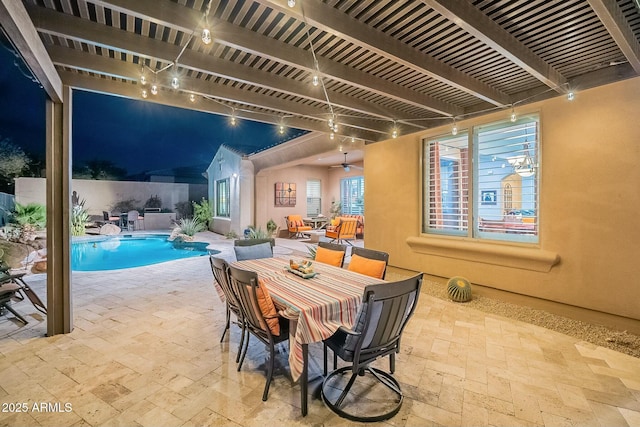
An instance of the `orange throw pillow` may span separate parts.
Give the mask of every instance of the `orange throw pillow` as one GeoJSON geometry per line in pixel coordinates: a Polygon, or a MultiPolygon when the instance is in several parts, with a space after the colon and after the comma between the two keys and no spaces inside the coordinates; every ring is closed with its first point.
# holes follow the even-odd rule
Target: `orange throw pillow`
{"type": "Polygon", "coordinates": [[[348,266],[348,270],[367,275],[373,277],[381,279],[385,270],[386,264],[384,261],[377,260],[373,260],[360,256],[356,255],[352,255],[351,260],[348,266]]]}
{"type": "Polygon", "coordinates": [[[280,335],[280,325],[277,311],[267,288],[262,279],[258,279],[259,285],[256,290],[257,297],[260,310],[265,318],[268,327],[272,334],[278,336],[280,335]]]}
{"type": "Polygon", "coordinates": [[[344,252],[340,251],[337,251],[321,247],[318,247],[316,252],[315,261],[331,265],[338,267],[341,267],[343,262],[344,252]]]}

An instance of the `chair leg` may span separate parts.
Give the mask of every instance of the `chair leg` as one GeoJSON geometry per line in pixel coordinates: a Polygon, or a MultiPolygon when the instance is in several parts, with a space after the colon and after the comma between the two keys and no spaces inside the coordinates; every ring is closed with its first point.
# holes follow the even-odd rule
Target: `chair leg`
{"type": "Polygon", "coordinates": [[[242,350],[240,358],[238,368],[237,366],[237,371],[240,371],[245,357],[247,352],[248,347],[250,338],[250,333],[247,329],[246,335],[247,334],[246,340],[244,344],[244,349],[242,350]]]}
{"type": "Polygon", "coordinates": [[[395,353],[391,353],[390,356],[390,372],[392,375],[395,371],[395,353]]]}
{"type": "Polygon", "coordinates": [[[26,325],[27,323],[28,325],[28,321],[17,312],[8,304],[4,303],[6,304],[2,304],[2,307],[6,308],[9,311],[17,318],[26,325]]]}
{"type": "Polygon", "coordinates": [[[274,345],[272,342],[270,345],[270,354],[269,361],[267,378],[263,394],[262,400],[265,401],[268,399],[268,394],[273,374],[274,368],[274,362],[275,356],[274,345]]]}
{"type": "Polygon", "coordinates": [[[240,359],[243,346],[245,338],[246,330],[246,326],[244,322],[245,321],[238,320],[242,323],[241,328],[241,337],[240,342],[238,348],[238,352],[236,358],[236,363],[238,363],[240,359]]]}
{"type": "Polygon", "coordinates": [[[221,342],[223,341],[226,333],[230,326],[230,310],[228,305],[226,305],[226,321],[220,341],[221,342]]]}

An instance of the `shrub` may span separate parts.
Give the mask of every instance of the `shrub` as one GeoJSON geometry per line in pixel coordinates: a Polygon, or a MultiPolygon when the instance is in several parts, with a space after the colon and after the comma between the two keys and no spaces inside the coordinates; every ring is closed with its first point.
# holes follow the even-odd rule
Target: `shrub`
{"type": "Polygon", "coordinates": [[[162,202],[160,198],[156,195],[157,196],[151,196],[145,203],[144,208],[161,208],[162,206],[162,202]]]}
{"type": "Polygon", "coordinates": [[[124,213],[132,210],[136,210],[141,211],[139,207],[139,203],[137,200],[133,199],[126,199],[128,200],[124,200],[117,203],[112,207],[112,211],[117,212],[122,212],[124,213]]]}
{"type": "Polygon", "coordinates": [[[46,209],[44,205],[33,203],[22,205],[16,202],[13,215],[13,221],[21,227],[30,226],[37,230],[44,228],[46,221],[46,209]]]}
{"type": "Polygon", "coordinates": [[[256,228],[252,226],[248,226],[249,232],[247,237],[250,239],[267,239],[271,238],[271,233],[268,232],[264,230],[260,227],[256,228]]]}
{"type": "Polygon", "coordinates": [[[205,230],[205,225],[196,219],[194,218],[182,218],[179,222],[179,228],[181,233],[190,236],[194,236],[198,232],[205,230]]]}
{"type": "Polygon", "coordinates": [[[203,197],[199,203],[193,202],[192,204],[193,210],[193,214],[194,218],[199,220],[202,224],[203,223],[206,229],[209,229],[213,221],[213,203],[203,197]]]}
{"type": "Polygon", "coordinates": [[[193,206],[191,202],[185,201],[187,202],[179,202],[175,204],[175,209],[178,215],[178,218],[189,218],[193,216],[193,206]]]}
{"type": "Polygon", "coordinates": [[[81,203],[74,205],[72,209],[71,222],[71,232],[72,236],[81,236],[85,234],[86,230],[86,226],[89,221],[90,217],[87,210],[84,207],[84,199],[81,203]]]}

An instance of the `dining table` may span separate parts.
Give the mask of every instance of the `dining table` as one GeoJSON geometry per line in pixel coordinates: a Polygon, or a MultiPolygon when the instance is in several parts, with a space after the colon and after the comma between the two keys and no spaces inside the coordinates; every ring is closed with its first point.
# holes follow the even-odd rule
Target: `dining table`
{"type": "Polygon", "coordinates": [[[318,262],[312,264],[316,276],[309,278],[304,278],[288,270],[289,258],[276,257],[232,262],[232,266],[246,270],[255,271],[263,281],[280,315],[290,320],[290,348],[288,360],[293,381],[299,381],[301,390],[301,414],[306,417],[308,410],[308,344],[320,342],[330,337],[342,326],[349,328],[353,327],[362,298],[364,289],[367,285],[385,282],[383,280],[318,262]]]}

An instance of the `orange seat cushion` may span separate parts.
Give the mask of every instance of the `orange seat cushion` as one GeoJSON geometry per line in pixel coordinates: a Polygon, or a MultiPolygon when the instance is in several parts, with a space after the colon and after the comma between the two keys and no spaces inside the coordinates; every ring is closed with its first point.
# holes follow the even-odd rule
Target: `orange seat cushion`
{"type": "Polygon", "coordinates": [[[344,256],[344,252],[340,251],[337,251],[321,247],[318,247],[316,252],[315,261],[331,265],[338,267],[342,266],[344,256]]]}
{"type": "Polygon", "coordinates": [[[382,278],[387,264],[383,261],[370,259],[360,256],[356,255],[352,255],[351,260],[348,266],[348,270],[367,275],[373,277],[378,278],[382,278]]]}
{"type": "Polygon", "coordinates": [[[272,334],[278,336],[280,335],[280,325],[276,308],[266,286],[265,287],[263,279],[258,279],[259,283],[259,287],[257,287],[256,292],[258,300],[259,308],[265,318],[268,327],[272,334]]]}

